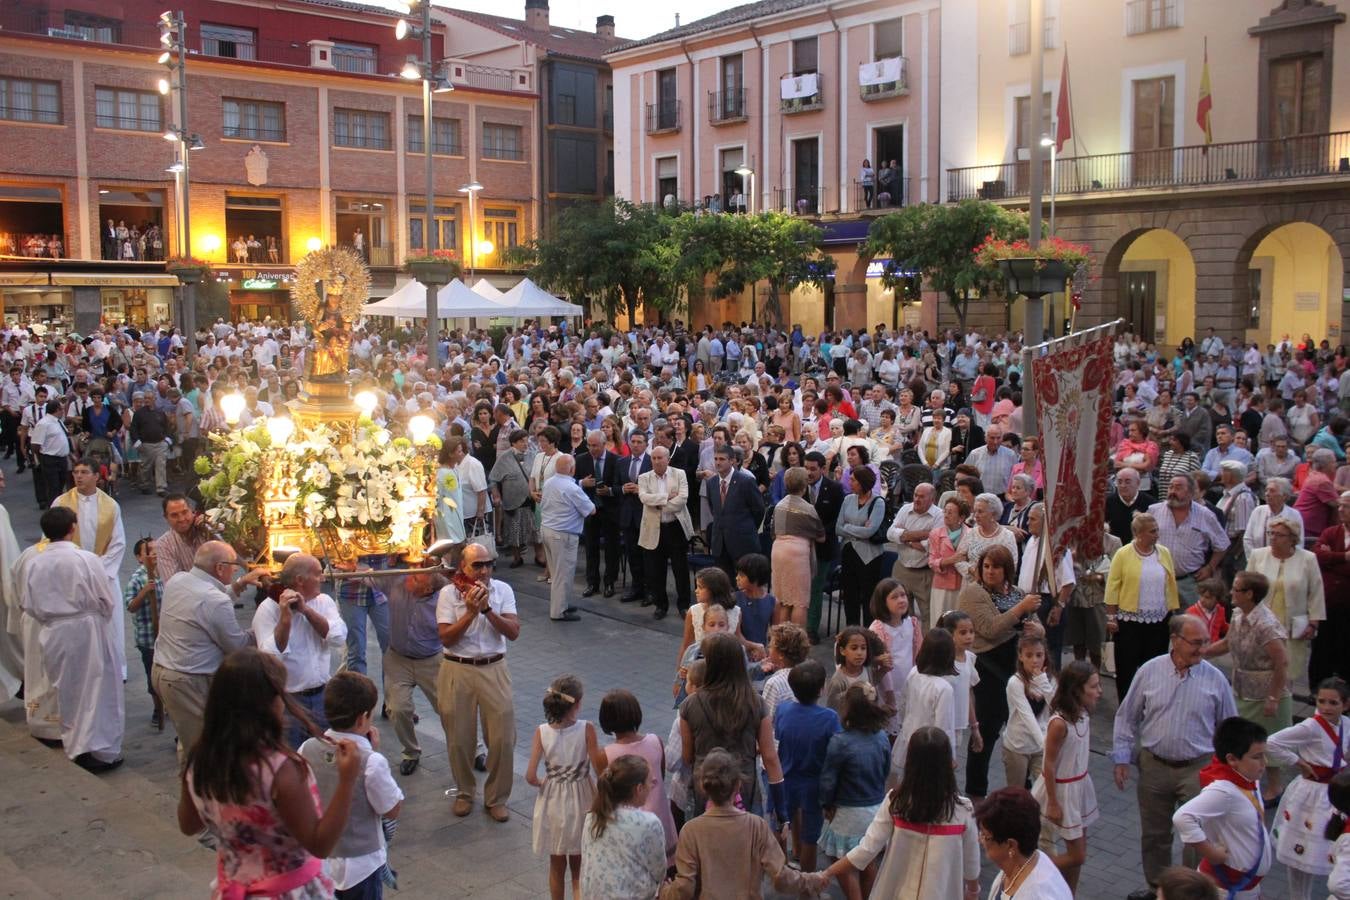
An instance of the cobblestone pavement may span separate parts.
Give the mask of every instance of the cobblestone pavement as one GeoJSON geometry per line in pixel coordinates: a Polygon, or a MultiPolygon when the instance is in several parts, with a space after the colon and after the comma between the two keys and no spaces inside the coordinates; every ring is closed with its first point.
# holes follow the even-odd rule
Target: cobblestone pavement
{"type": "MultiPolygon", "coordinates": [[[[515,588],[524,628],[509,653],[518,731],[510,822],[496,825],[479,810],[462,820],[451,815],[445,791],[451,787],[442,728],[425,699],[418,695],[423,763],[411,777],[397,775],[398,744],[388,723],[382,723],[382,745],[408,798],[391,857],[404,897],[533,898],[547,897],[547,863],[530,852],[530,823],[535,792],[522,780],[533,731],[542,720],[541,697],[546,686],[558,673],[576,672],[586,685],[583,717],[595,720],[601,695],[615,686],[632,690],[644,704],[644,728],[666,738],[674,716],[670,688],[682,627],[676,617],[654,622],[648,611],[597,596],[578,600],[582,621],[556,624],[547,620],[547,585],[535,580],[542,570],[529,565],[498,573],[515,588]]],[[[177,787],[172,729],[157,733],[149,723],[151,708],[143,673],[128,630],[126,765],[111,774],[93,777],[28,736],[18,701],[0,705],[0,897],[30,898],[92,896],[142,898],[205,896],[214,868],[214,857],[177,832],[174,815],[177,787]]],[[[1103,815],[1089,834],[1089,851],[1078,894],[1084,898],[1121,898],[1140,886],[1139,825],[1132,787],[1121,793],[1112,784],[1109,756],[1114,687],[1109,684],[1094,718],[1091,771],[1103,815]]],[[[21,547],[40,537],[29,475],[15,476],[11,461],[4,465],[9,487],[0,497],[11,516],[21,547]]],[[[128,542],[164,531],[157,498],[126,490],[121,494],[128,542]]],[[[1287,897],[1285,873],[1280,865],[1263,884],[1266,898],[1287,897]]],[[[371,634],[372,677],[379,678],[378,649],[371,634]]],[[[997,752],[990,784],[1003,784],[997,752]]],[[[815,654],[830,668],[829,647],[822,645],[815,654]]],[[[995,871],[986,862],[982,880],[986,891],[995,871]]],[[[123,573],[124,581],[136,564],[128,552],[123,573]]]]}

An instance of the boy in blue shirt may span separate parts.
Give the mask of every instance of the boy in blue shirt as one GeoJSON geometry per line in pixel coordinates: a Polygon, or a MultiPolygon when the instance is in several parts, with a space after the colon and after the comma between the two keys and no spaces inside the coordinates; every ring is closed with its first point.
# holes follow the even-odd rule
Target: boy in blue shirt
{"type": "Polygon", "coordinates": [[[793,667],[787,679],[796,700],[779,704],[774,715],[774,733],[784,776],[784,785],[791,822],[795,856],[803,872],[815,872],[818,842],[823,826],[823,813],[819,798],[819,781],[831,737],[842,729],[835,710],[817,705],[826,681],[825,668],[816,660],[808,659],[793,667]]]}

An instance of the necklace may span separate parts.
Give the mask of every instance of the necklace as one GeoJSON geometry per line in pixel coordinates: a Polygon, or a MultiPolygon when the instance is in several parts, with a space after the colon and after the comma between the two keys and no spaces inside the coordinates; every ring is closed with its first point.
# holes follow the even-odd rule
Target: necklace
{"type": "Polygon", "coordinates": [[[1035,850],[1031,855],[1027,857],[1022,865],[1011,879],[1004,880],[1004,890],[1010,898],[1016,895],[1017,890],[1021,887],[1021,878],[1025,870],[1035,856],[1035,850]],[[1012,887],[1013,882],[1017,882],[1017,888],[1012,887]]]}
{"type": "Polygon", "coordinates": [[[991,538],[997,536],[1000,526],[996,523],[992,533],[986,533],[982,525],[979,528],[979,533],[982,537],[991,538]]]}

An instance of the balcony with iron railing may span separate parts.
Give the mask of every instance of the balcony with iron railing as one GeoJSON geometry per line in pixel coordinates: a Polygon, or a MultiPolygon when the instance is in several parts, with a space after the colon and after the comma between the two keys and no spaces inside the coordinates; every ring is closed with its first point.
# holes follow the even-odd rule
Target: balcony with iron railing
{"type": "Polygon", "coordinates": [[[773,210],[807,216],[822,215],[826,210],[827,187],[818,185],[813,187],[793,188],[775,187],[772,192],[773,210]]]}
{"type": "Polygon", "coordinates": [[[863,185],[860,181],[854,180],[851,186],[850,209],[856,212],[882,214],[911,204],[910,177],[902,176],[898,182],[885,185],[876,184],[868,186],[863,185]]]}
{"type": "Polygon", "coordinates": [[[709,120],[714,124],[729,124],[743,122],[748,116],[747,90],[743,89],[712,92],[708,92],[709,114],[709,120]]]}
{"type": "Polygon", "coordinates": [[[1126,0],[1126,35],[1135,35],[1181,27],[1180,0],[1126,0]]]}
{"type": "MultiPolygon", "coordinates": [[[[1030,22],[1013,22],[1009,27],[1009,56],[1023,55],[1030,52],[1030,22]]],[[[1043,21],[1043,48],[1052,49],[1057,46],[1056,35],[1056,17],[1046,17],[1043,21]]]]}
{"type": "Polygon", "coordinates": [[[825,107],[823,76],[818,72],[800,76],[787,75],[780,80],[780,111],[786,115],[819,110],[825,107]],[[815,89],[813,93],[802,96],[790,96],[798,92],[799,85],[805,84],[802,79],[815,78],[815,89]]]}
{"type": "MultiPolygon", "coordinates": [[[[1055,163],[1053,187],[1057,196],[1089,196],[1094,194],[1151,192],[1188,188],[1224,189],[1247,185],[1309,179],[1334,178],[1350,180],[1350,132],[1333,132],[1281,138],[1060,158],[1055,163]]],[[[971,199],[1003,200],[1029,197],[1030,163],[1026,161],[947,170],[947,198],[952,201],[971,199]]],[[[1048,195],[1052,187],[1049,160],[1045,161],[1044,189],[1048,195]]]]}
{"type": "Polygon", "coordinates": [[[646,133],[652,135],[679,131],[681,127],[681,101],[677,99],[669,99],[646,105],[646,133]]]}

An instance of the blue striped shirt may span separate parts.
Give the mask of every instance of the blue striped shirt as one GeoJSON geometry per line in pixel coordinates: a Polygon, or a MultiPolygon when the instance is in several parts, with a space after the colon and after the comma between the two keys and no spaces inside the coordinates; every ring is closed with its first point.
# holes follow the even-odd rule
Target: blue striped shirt
{"type": "Polygon", "coordinates": [[[1213,754],[1213,735],[1220,722],[1238,714],[1229,683],[1220,670],[1204,660],[1180,673],[1168,653],[1145,662],[1137,672],[1126,697],[1115,715],[1112,758],[1115,764],[1130,764],[1137,759],[1136,743],[1160,758],[1172,761],[1190,760],[1213,754]]]}

